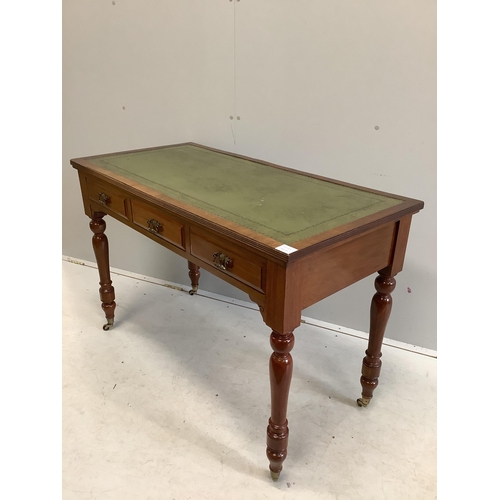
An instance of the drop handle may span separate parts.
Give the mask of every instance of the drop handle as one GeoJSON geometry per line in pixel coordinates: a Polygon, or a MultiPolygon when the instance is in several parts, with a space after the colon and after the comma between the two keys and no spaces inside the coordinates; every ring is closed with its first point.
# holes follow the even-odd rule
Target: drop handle
{"type": "Polygon", "coordinates": [[[102,192],[98,194],[98,199],[99,203],[103,205],[107,205],[109,203],[110,199],[110,198],[106,193],[102,192]]]}
{"type": "Polygon", "coordinates": [[[148,231],[156,235],[158,235],[160,231],[162,228],[162,226],[160,222],[154,219],[151,219],[147,221],[148,229],[148,231]]]}
{"type": "Polygon", "coordinates": [[[217,252],[213,254],[213,263],[216,268],[223,270],[227,270],[227,269],[232,267],[233,265],[233,260],[222,252],[217,252]]]}

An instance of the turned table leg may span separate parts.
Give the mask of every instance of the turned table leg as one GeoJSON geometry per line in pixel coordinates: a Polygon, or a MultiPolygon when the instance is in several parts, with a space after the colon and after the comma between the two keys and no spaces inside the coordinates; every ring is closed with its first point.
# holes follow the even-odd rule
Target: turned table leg
{"type": "Polygon", "coordinates": [[[197,292],[198,288],[199,281],[200,275],[199,266],[189,261],[188,260],[189,275],[191,282],[192,288],[189,292],[190,295],[194,295],[197,292]]]}
{"type": "Polygon", "coordinates": [[[381,368],[381,349],[384,335],[392,307],[392,299],[391,294],[394,290],[396,285],[396,281],[393,276],[379,274],[375,280],[375,287],[377,292],[373,297],[371,304],[370,315],[370,326],[368,348],[363,359],[362,374],[360,381],[362,386],[362,397],[357,400],[358,407],[366,407],[372,399],[374,390],[377,386],[381,368]]]}
{"type": "Polygon", "coordinates": [[[107,331],[113,325],[114,319],[114,311],[116,306],[114,288],[110,276],[108,239],[104,233],[106,228],[106,224],[103,218],[106,215],[102,212],[95,212],[90,223],[90,228],[94,234],[92,238],[92,243],[97,263],[100,280],[100,298],[107,322],[102,328],[107,331]]]}
{"type": "Polygon", "coordinates": [[[294,344],[294,333],[280,334],[273,330],[270,338],[271,346],[274,351],[270,359],[271,410],[271,415],[267,429],[267,456],[270,462],[269,466],[272,479],[276,482],[281,472],[283,462],[286,457],[289,431],[287,418],[286,418],[288,398],[292,375],[293,363],[292,357],[290,353],[294,344]]]}

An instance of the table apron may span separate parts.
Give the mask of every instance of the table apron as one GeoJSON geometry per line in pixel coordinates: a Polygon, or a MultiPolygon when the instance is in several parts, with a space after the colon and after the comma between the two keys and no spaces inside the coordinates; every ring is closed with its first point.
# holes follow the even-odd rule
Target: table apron
{"type": "Polygon", "coordinates": [[[397,231],[398,222],[391,222],[332,247],[321,250],[304,258],[302,262],[302,308],[306,308],[348,286],[388,266],[392,259],[397,231]]]}

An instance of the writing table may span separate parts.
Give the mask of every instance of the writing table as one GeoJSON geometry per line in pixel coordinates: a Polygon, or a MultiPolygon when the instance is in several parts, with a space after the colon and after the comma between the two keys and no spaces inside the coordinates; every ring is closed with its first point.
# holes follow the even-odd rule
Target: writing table
{"type": "Polygon", "coordinates": [[[272,351],[270,359],[271,413],[267,429],[267,455],[272,478],[277,481],[286,457],[289,431],[286,415],[293,363],[291,353],[294,343],[294,330],[300,325],[302,310],[361,279],[378,272],[375,282],[376,291],[371,303],[369,340],[361,371],[362,395],[357,401],[359,406],[368,406],[377,385],[381,367],[381,347],[392,304],[391,294],[396,284],[394,276],[402,270],[412,215],[423,209],[423,202],[361,187],[190,143],[72,159],[71,163],[78,171],[85,212],[91,219],[92,241],[100,278],[100,297],[106,318],[105,331],[114,324],[115,295],[110,276],[108,243],[104,216],[109,215],[179,255],[187,259],[193,295],[197,291],[201,267],[245,292],[258,306],[266,325],[271,329],[270,340],[272,351]]]}

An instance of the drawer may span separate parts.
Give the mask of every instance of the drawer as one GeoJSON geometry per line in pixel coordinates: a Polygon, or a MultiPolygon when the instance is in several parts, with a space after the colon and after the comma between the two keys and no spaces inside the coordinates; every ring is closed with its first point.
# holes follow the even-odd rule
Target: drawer
{"type": "Polygon", "coordinates": [[[131,199],[132,215],[132,222],[146,230],[160,239],[168,242],[184,250],[185,249],[184,228],[183,224],[160,209],[141,200],[131,199]]]}
{"type": "Polygon", "coordinates": [[[107,209],[122,216],[126,217],[126,205],[125,201],[127,197],[126,193],[122,192],[117,188],[103,181],[87,178],[87,190],[89,198],[93,201],[101,205],[107,209]]]}
{"type": "Polygon", "coordinates": [[[226,240],[207,235],[197,230],[191,230],[190,237],[190,253],[195,257],[207,263],[237,280],[248,285],[257,290],[263,292],[264,275],[266,267],[266,260],[231,242],[226,240]]]}

